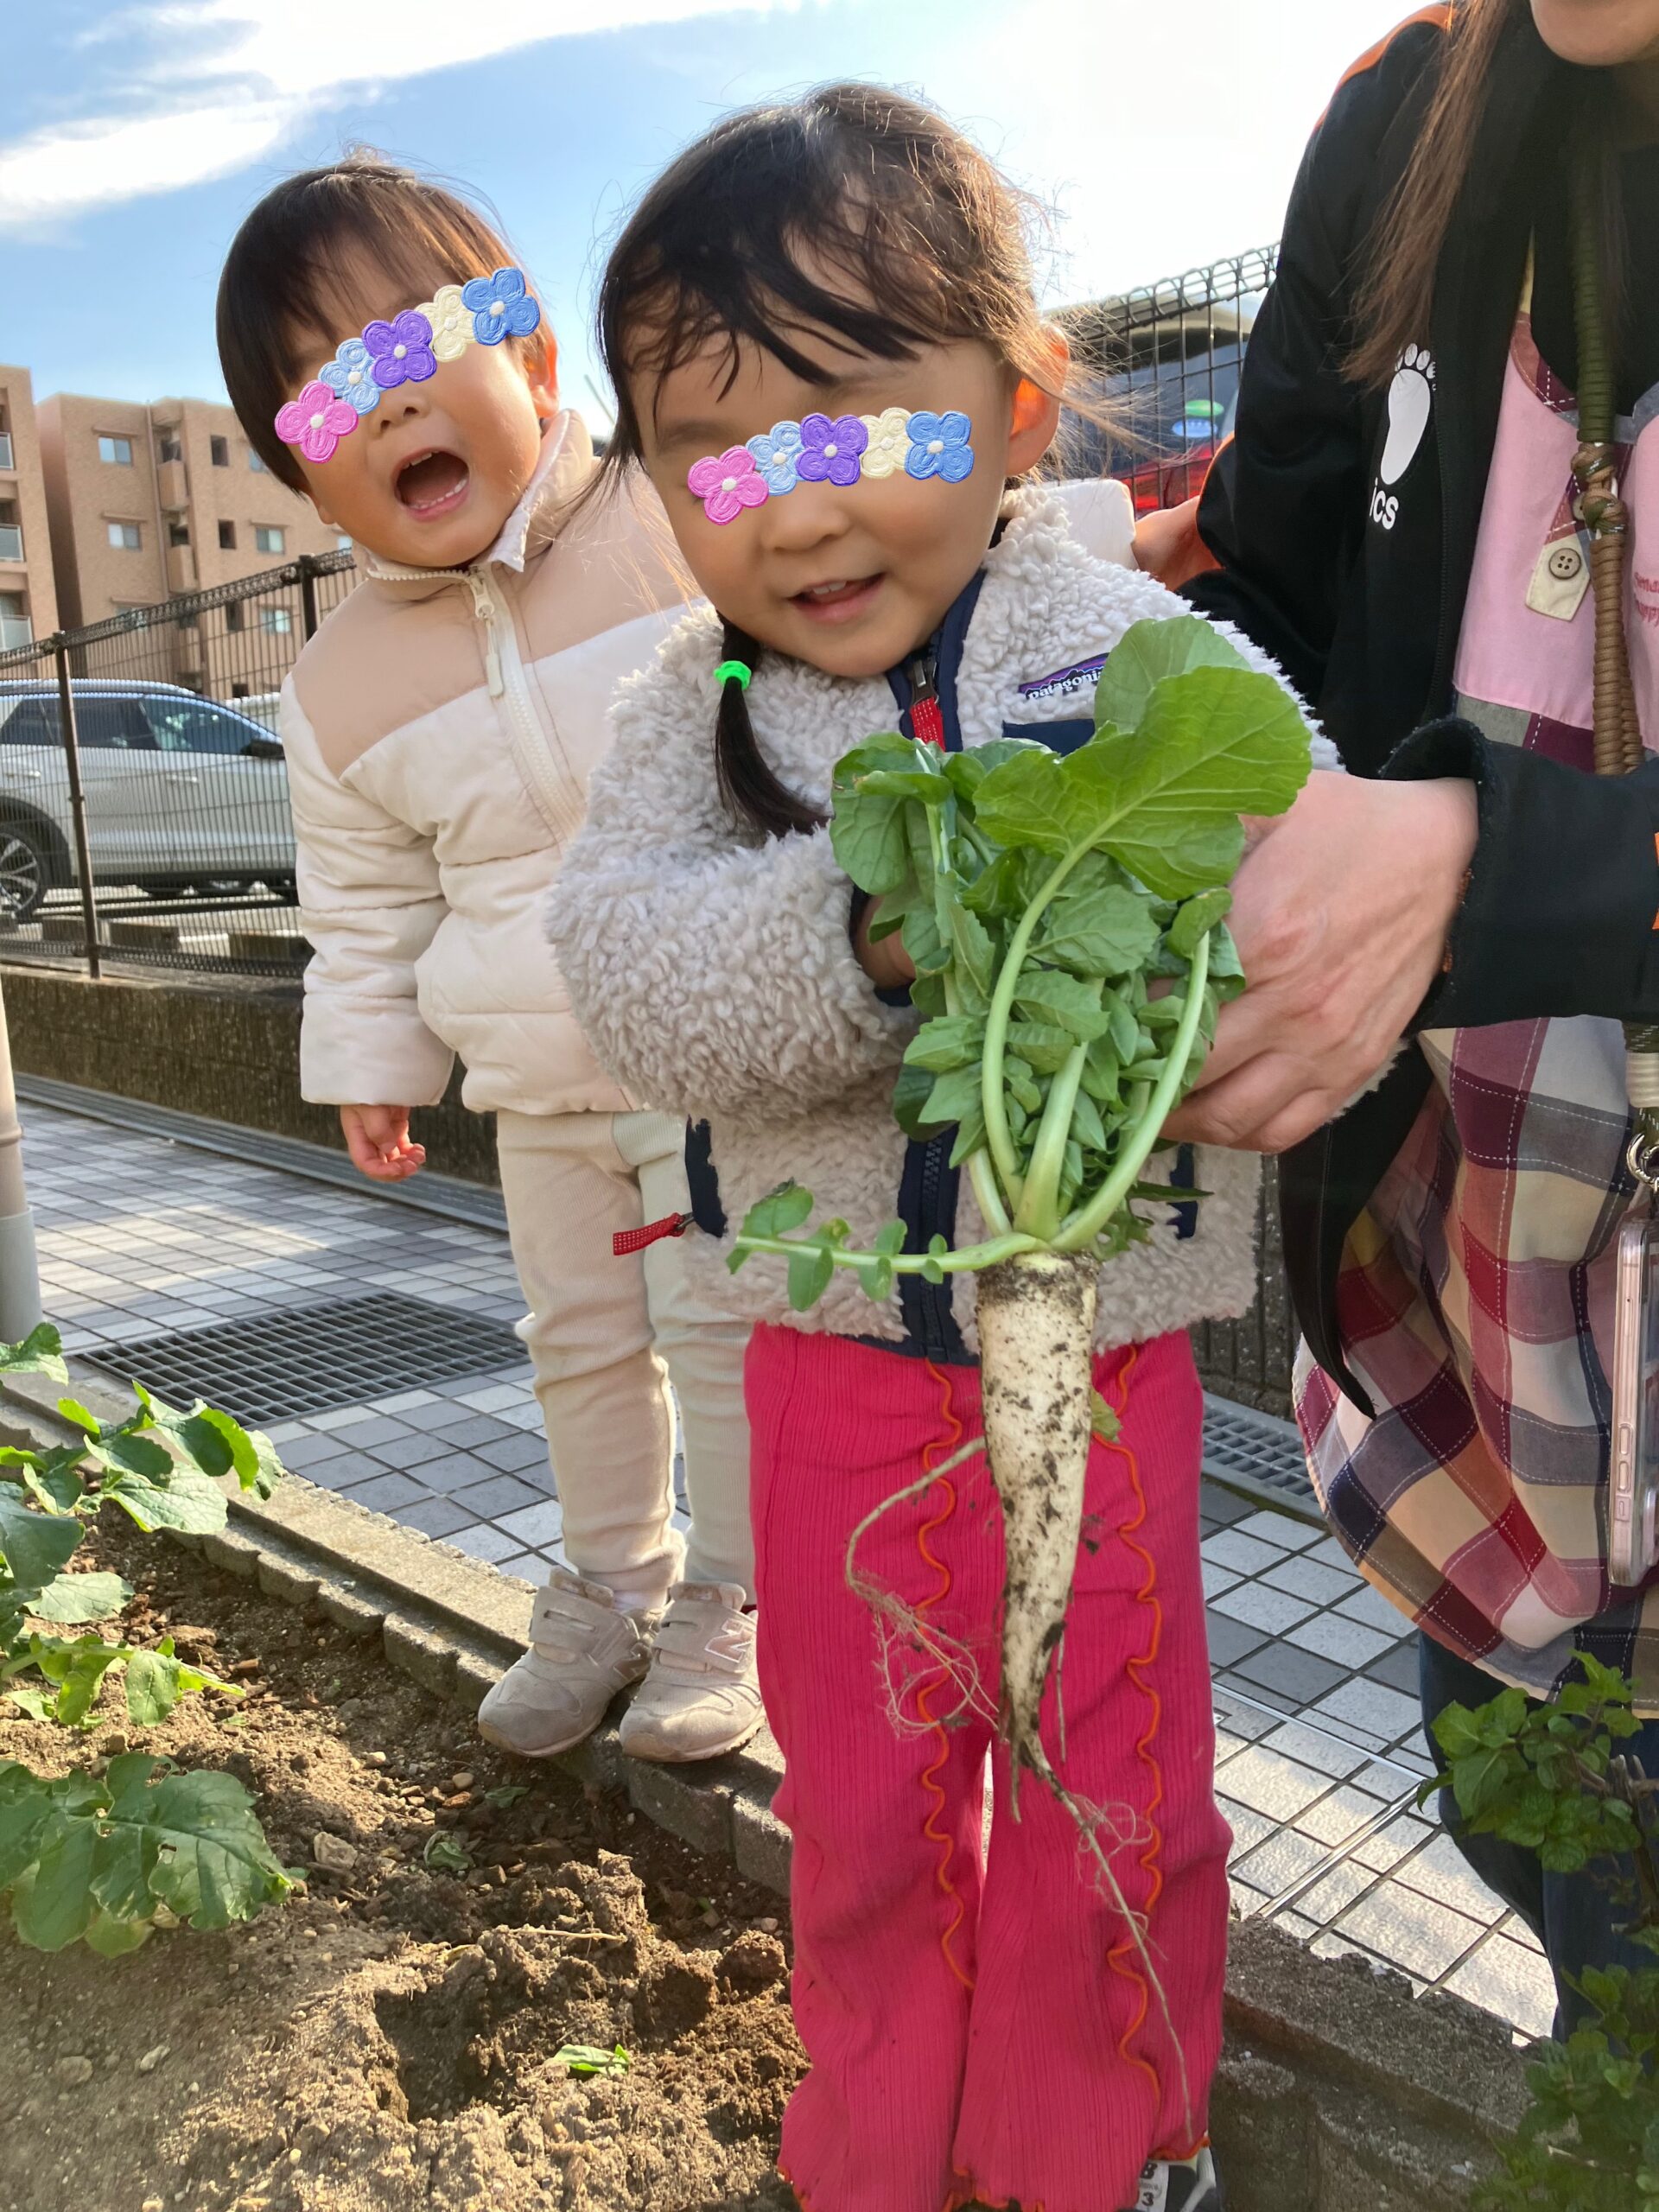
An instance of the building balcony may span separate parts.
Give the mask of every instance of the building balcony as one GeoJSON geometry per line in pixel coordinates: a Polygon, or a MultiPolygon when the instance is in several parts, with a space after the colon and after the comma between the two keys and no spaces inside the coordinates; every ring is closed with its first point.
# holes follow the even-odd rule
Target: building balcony
{"type": "Polygon", "coordinates": [[[169,545],[167,550],[167,581],[169,595],[176,595],[195,592],[197,588],[197,575],[193,548],[188,545],[169,545]]]}
{"type": "Polygon", "coordinates": [[[29,645],[33,640],[32,621],[27,617],[16,618],[0,616],[0,652],[29,645]]]}
{"type": "Polygon", "coordinates": [[[161,462],[157,471],[158,494],[160,504],[164,510],[179,510],[187,506],[188,495],[185,466],[181,459],[161,462]]]}
{"type": "Polygon", "coordinates": [[[0,432],[0,470],[13,471],[16,466],[12,437],[9,432],[0,432]]]}
{"type": "Polygon", "coordinates": [[[22,563],[24,557],[22,532],[20,524],[0,524],[0,563],[22,563]]]}

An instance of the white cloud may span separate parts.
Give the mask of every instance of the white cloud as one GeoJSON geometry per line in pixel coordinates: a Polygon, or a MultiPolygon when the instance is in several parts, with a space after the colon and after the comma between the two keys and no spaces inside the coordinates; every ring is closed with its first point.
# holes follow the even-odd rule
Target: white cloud
{"type": "Polygon", "coordinates": [[[398,81],[557,39],[727,12],[774,13],[800,0],[401,0],[391,15],[325,0],[162,0],[135,8],[99,27],[93,43],[102,47],[134,39],[148,50],[124,72],[128,100],[0,144],[0,230],[35,228],[105,205],[171,191],[232,173],[265,157],[311,117],[398,81]]]}

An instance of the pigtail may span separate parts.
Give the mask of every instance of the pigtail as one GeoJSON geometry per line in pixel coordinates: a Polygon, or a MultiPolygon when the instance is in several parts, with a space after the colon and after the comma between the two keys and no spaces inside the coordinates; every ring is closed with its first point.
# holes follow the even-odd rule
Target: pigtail
{"type": "Polygon", "coordinates": [[[760,661],[764,648],[732,622],[722,621],[721,664],[717,672],[721,684],[715,734],[715,765],[719,791],[727,809],[739,823],[754,828],[772,838],[823,829],[826,819],[779,779],[760,752],[747,709],[747,686],[760,661]]]}

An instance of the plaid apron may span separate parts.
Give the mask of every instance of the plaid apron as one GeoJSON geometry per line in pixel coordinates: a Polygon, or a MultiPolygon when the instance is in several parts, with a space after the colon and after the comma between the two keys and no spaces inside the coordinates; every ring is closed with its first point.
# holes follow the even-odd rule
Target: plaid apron
{"type": "MultiPolygon", "coordinates": [[[[1536,1696],[1549,1695],[1582,1649],[1634,1676],[1642,1710],[1659,1712],[1659,1575],[1643,1592],[1611,1591],[1604,1560],[1616,1231],[1638,1197],[1624,1163],[1629,1122],[1623,1039],[1617,1022],[1580,1018],[1424,1033],[1419,1040],[1433,1082],[1412,1134],[1348,1237],[1336,1300],[1344,1348],[1376,1413],[1368,1420],[1301,1351],[1296,1405],[1314,1484],[1336,1533],[1375,1586],[1442,1643],[1536,1696]]],[[[1538,355],[1525,300],[1514,334],[1455,674],[1459,710],[1494,741],[1520,744],[1591,772],[1593,610],[1586,550],[1572,515],[1576,404],[1538,355]]],[[[1625,616],[1642,729],[1659,730],[1659,386],[1618,428],[1621,488],[1632,516],[1625,616]]]]}

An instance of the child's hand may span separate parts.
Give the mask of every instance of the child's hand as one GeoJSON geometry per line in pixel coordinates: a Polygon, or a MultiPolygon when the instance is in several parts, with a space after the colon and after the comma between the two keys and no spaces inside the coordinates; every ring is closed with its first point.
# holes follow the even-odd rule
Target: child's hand
{"type": "Polygon", "coordinates": [[[340,1111],[341,1127],[353,1164],[370,1179],[390,1182],[404,1180],[419,1172],[425,1160],[424,1147],[410,1140],[408,1109],[398,1105],[341,1105],[340,1111]]]}

